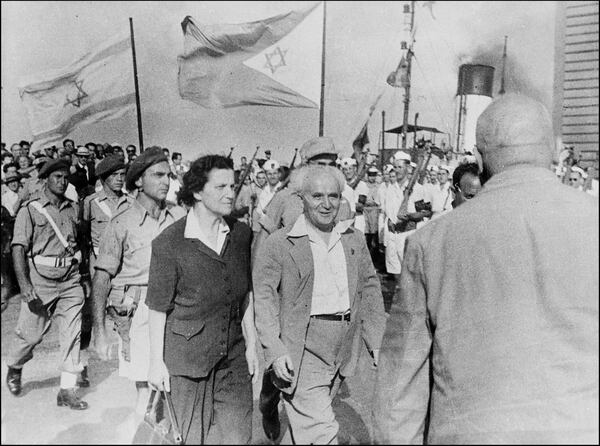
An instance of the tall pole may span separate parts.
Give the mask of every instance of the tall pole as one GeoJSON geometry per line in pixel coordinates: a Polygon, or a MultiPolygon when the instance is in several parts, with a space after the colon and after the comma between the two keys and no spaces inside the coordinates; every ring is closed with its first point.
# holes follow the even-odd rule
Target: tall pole
{"type": "Polygon", "coordinates": [[[413,142],[413,147],[416,147],[417,129],[417,124],[419,116],[419,112],[415,113],[414,121],[414,125],[413,142]]]}
{"type": "Polygon", "coordinates": [[[411,74],[411,70],[412,50],[413,46],[412,35],[414,24],[415,5],[416,1],[411,1],[411,19],[410,28],[411,40],[408,51],[407,56],[407,78],[408,82],[405,88],[404,111],[403,122],[403,135],[402,148],[405,149],[407,142],[407,136],[409,113],[410,92],[411,74]]]}
{"type": "Polygon", "coordinates": [[[504,36],[504,46],[502,62],[501,86],[499,92],[500,96],[501,95],[505,94],[505,73],[507,54],[507,36],[504,36]]]}
{"type": "Polygon", "coordinates": [[[134,76],[135,94],[136,102],[137,118],[138,134],[140,150],[140,154],[144,150],[142,125],[141,110],[139,89],[136,58],[136,53],[135,48],[134,37],[133,22],[131,17],[129,16],[131,45],[132,49],[133,63],[134,76]]]}
{"type": "Polygon", "coordinates": [[[384,159],[385,155],[385,111],[382,110],[382,124],[381,149],[380,164],[380,168],[383,172],[384,159]]]}
{"type": "Polygon", "coordinates": [[[319,136],[324,136],[324,113],[325,91],[325,70],[326,36],[326,1],[323,1],[323,12],[322,47],[321,74],[321,89],[320,96],[319,119],[319,136]]]}

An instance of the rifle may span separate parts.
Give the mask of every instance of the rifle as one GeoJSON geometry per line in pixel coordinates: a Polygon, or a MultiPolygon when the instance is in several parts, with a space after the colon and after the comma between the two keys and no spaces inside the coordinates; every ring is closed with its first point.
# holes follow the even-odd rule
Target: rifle
{"type": "Polygon", "coordinates": [[[234,151],[234,147],[230,147],[230,151],[227,157],[229,159],[233,158],[232,157],[232,152],[234,151]]]}
{"type": "Polygon", "coordinates": [[[247,165],[244,171],[240,177],[239,182],[236,186],[234,193],[234,198],[233,202],[235,203],[246,178],[249,174],[252,167],[254,161],[257,155],[259,150],[259,146],[257,146],[255,151],[250,161],[247,165]]]}
{"type": "Polygon", "coordinates": [[[295,151],[294,155],[290,164],[290,168],[291,170],[294,166],[298,151],[298,148],[293,149],[295,150],[295,151]]]}
{"type": "MultiPolygon", "coordinates": [[[[410,196],[412,193],[415,185],[421,173],[426,169],[429,162],[432,154],[431,149],[427,149],[427,158],[425,159],[424,155],[420,156],[418,164],[410,179],[408,184],[404,191],[404,195],[403,200],[399,209],[398,214],[406,214],[407,212],[408,203],[410,196]]],[[[400,232],[404,232],[408,230],[408,226],[411,221],[407,220],[402,220],[397,223],[396,224],[394,229],[400,232]]]]}

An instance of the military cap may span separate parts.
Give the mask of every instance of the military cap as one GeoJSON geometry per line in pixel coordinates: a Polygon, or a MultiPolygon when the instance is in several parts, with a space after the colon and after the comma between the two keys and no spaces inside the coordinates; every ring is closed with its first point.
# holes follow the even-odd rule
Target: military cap
{"type": "Polygon", "coordinates": [[[53,172],[60,170],[65,170],[69,171],[70,165],[66,160],[60,159],[54,159],[56,160],[51,160],[43,164],[38,174],[38,178],[46,178],[53,172]]]}
{"type": "Polygon", "coordinates": [[[380,173],[378,169],[376,167],[372,166],[373,167],[369,167],[367,171],[367,175],[371,176],[376,175],[380,173]]]}
{"type": "Polygon", "coordinates": [[[447,166],[443,165],[439,165],[438,168],[438,172],[444,171],[450,174],[450,168],[447,166]]]}
{"type": "Polygon", "coordinates": [[[110,175],[117,170],[122,169],[126,167],[126,165],[119,156],[115,155],[111,155],[106,157],[96,166],[95,171],[96,175],[102,178],[106,177],[110,175]]]}
{"type": "Polygon", "coordinates": [[[22,178],[20,174],[17,172],[10,172],[6,174],[2,180],[2,184],[7,184],[11,182],[18,181],[22,178]]]}
{"type": "Polygon", "coordinates": [[[586,173],[583,169],[578,166],[572,166],[571,169],[572,172],[576,172],[580,174],[582,178],[586,179],[587,178],[587,174],[586,173]]]}
{"type": "Polygon", "coordinates": [[[409,154],[401,150],[398,150],[394,155],[394,160],[400,160],[411,161],[411,158],[409,154]]]}
{"type": "Polygon", "coordinates": [[[126,181],[126,187],[128,190],[132,190],[136,188],[135,183],[137,180],[143,173],[146,169],[155,164],[162,162],[168,162],[168,158],[159,147],[153,146],[143,151],[130,165],[125,179],[126,181]]]}
{"type": "Polygon", "coordinates": [[[271,155],[272,151],[271,153],[271,150],[265,150],[265,154],[271,155]]]}
{"type": "Polygon", "coordinates": [[[323,155],[337,155],[337,151],[335,148],[333,140],[329,137],[316,137],[307,141],[301,146],[300,151],[301,160],[305,163],[311,159],[318,156],[323,155]]]}
{"type": "Polygon", "coordinates": [[[341,159],[341,166],[344,167],[356,166],[357,164],[356,159],[348,157],[341,159]]]}
{"type": "Polygon", "coordinates": [[[263,164],[262,168],[265,170],[278,170],[280,167],[280,163],[275,160],[268,160],[263,164]]]}

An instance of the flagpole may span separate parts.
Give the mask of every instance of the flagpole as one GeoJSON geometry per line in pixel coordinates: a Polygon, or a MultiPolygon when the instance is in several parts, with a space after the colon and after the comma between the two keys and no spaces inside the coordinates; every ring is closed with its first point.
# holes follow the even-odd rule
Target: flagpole
{"type": "Polygon", "coordinates": [[[405,88],[404,112],[403,119],[403,132],[402,149],[406,149],[407,141],[407,133],[409,114],[410,93],[411,73],[411,61],[413,52],[413,44],[412,35],[414,24],[415,6],[416,2],[411,0],[411,21],[410,25],[411,41],[408,51],[407,56],[407,74],[408,82],[405,88]]]}
{"type": "Polygon", "coordinates": [[[325,88],[325,61],[326,39],[326,1],[324,0],[323,3],[323,20],[322,43],[322,49],[321,72],[321,88],[320,97],[319,120],[319,136],[323,136],[324,132],[324,110],[325,88]]]}
{"type": "Polygon", "coordinates": [[[139,90],[136,57],[134,38],[133,22],[131,17],[129,17],[131,43],[133,60],[134,81],[135,89],[136,106],[137,114],[138,137],[139,139],[140,153],[144,151],[143,136],[142,125],[141,110],[139,90]]]}

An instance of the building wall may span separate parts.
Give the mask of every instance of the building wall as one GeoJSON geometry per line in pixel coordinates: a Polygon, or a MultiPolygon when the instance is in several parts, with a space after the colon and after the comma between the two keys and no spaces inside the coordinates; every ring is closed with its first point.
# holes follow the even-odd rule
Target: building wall
{"type": "Polygon", "coordinates": [[[599,106],[599,1],[570,1],[568,2],[558,2],[556,17],[554,90],[554,104],[553,117],[555,133],[563,147],[558,147],[559,152],[564,146],[573,146],[576,152],[581,158],[581,166],[595,165],[598,169],[599,151],[599,130],[598,126],[599,106]]]}

